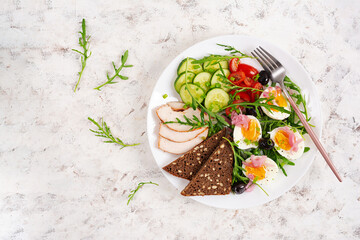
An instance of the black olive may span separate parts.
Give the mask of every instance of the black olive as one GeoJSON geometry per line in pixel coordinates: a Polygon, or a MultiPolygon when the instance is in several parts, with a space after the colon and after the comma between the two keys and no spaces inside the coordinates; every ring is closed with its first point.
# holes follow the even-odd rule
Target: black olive
{"type": "Polygon", "coordinates": [[[263,149],[268,150],[272,149],[274,146],[274,142],[269,138],[261,138],[259,141],[259,148],[263,149]]]}
{"type": "Polygon", "coordinates": [[[268,84],[270,76],[269,78],[269,76],[267,72],[263,70],[259,72],[259,76],[258,81],[260,83],[264,86],[268,84]]]}
{"type": "Polygon", "coordinates": [[[257,117],[257,113],[255,109],[253,108],[246,108],[246,115],[253,115],[251,116],[257,117]]]}
{"type": "Polygon", "coordinates": [[[247,184],[240,182],[236,183],[232,186],[232,191],[237,194],[241,194],[246,190],[245,188],[247,184]]]}

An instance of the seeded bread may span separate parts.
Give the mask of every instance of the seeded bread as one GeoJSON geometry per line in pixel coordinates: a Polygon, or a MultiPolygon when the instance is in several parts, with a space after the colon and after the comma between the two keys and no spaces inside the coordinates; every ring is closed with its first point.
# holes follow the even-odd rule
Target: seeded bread
{"type": "Polygon", "coordinates": [[[193,196],[216,195],[225,195],[231,193],[231,187],[234,157],[232,149],[229,143],[223,138],[219,145],[209,158],[204,164],[195,176],[190,182],[184,189],[181,194],[185,196],[193,196]]]}
{"type": "Polygon", "coordinates": [[[193,178],[201,167],[203,163],[207,160],[212,153],[226,134],[226,130],[225,128],[220,131],[204,141],[196,146],[192,149],[186,153],[163,168],[164,170],[177,177],[180,177],[189,180],[193,178]]]}

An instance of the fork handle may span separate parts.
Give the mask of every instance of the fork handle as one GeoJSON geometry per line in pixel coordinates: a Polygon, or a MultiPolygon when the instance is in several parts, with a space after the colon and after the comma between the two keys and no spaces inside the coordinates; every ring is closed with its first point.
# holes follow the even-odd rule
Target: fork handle
{"type": "Polygon", "coordinates": [[[315,134],[303,115],[290,95],[284,85],[282,85],[283,92],[284,92],[288,100],[305,128],[307,132],[323,157],[339,181],[342,182],[342,180],[334,165],[330,159],[326,151],[321,143],[315,134]]]}

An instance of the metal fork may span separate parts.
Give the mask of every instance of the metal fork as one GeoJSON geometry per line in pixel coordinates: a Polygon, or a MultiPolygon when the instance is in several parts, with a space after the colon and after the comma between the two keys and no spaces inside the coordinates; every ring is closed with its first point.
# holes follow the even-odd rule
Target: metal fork
{"type": "Polygon", "coordinates": [[[284,83],[284,79],[286,74],[286,70],[279,61],[264,49],[260,46],[251,53],[269,74],[272,81],[279,84],[282,90],[285,94],[288,100],[305,128],[307,132],[325,160],[339,181],[342,182],[342,180],[334,165],[330,159],[324,148],[312,129],[307,122],[305,118],[298,107],[293,100],[285,87],[284,83]]]}

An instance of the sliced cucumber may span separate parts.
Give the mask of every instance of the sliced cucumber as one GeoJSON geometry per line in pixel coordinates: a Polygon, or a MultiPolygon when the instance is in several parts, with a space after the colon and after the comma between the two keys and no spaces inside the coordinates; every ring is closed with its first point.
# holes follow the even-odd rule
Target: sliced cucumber
{"type": "Polygon", "coordinates": [[[221,88],[213,88],[208,92],[206,97],[205,100],[205,107],[211,111],[214,112],[218,112],[223,108],[228,105],[230,98],[227,92],[225,91],[221,88]]]}
{"type": "MultiPolygon", "coordinates": [[[[231,89],[224,87],[230,85],[223,79],[219,76],[218,75],[218,74],[222,75],[222,73],[221,69],[218,69],[213,75],[211,79],[211,86],[214,87],[219,87],[223,89],[227,92],[231,91],[229,90],[231,89]]],[[[227,69],[223,69],[223,71],[225,75],[225,77],[228,77],[230,75],[230,71],[227,69]]]]}
{"type": "Polygon", "coordinates": [[[192,99],[191,94],[200,104],[204,99],[205,98],[205,94],[204,90],[200,87],[194,84],[188,83],[189,84],[184,84],[181,88],[179,93],[182,100],[185,104],[190,104],[192,103],[192,99]],[[191,95],[189,94],[190,91],[191,95]]]}
{"type": "Polygon", "coordinates": [[[218,70],[220,69],[219,64],[220,63],[220,64],[223,69],[227,69],[229,68],[228,63],[226,60],[222,61],[221,61],[218,63],[214,63],[217,61],[213,60],[215,61],[208,62],[204,62],[204,70],[208,72],[213,73],[218,70]]]}
{"type": "Polygon", "coordinates": [[[186,67],[188,71],[194,72],[195,74],[199,73],[203,71],[202,65],[200,64],[192,64],[191,62],[195,60],[196,59],[190,58],[185,58],[179,65],[179,66],[177,70],[177,74],[179,75],[184,72],[186,71],[186,67]]]}
{"type": "Polygon", "coordinates": [[[188,71],[186,75],[186,80],[185,77],[185,72],[179,75],[176,79],[174,83],[175,90],[179,93],[181,88],[185,83],[186,82],[191,83],[193,80],[195,76],[195,73],[191,72],[188,71]]]}
{"type": "Polygon", "coordinates": [[[202,72],[198,74],[197,74],[193,80],[193,83],[196,85],[200,86],[206,92],[210,89],[211,83],[211,79],[212,75],[210,73],[206,72],[202,72]]]}

